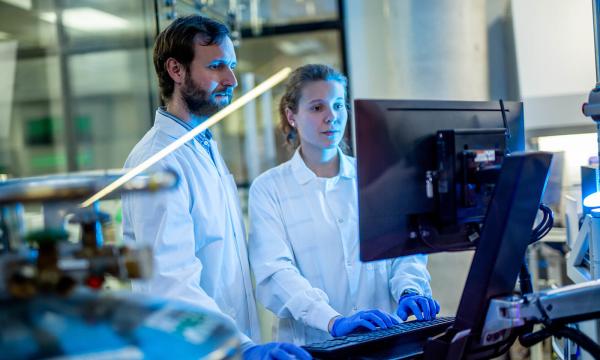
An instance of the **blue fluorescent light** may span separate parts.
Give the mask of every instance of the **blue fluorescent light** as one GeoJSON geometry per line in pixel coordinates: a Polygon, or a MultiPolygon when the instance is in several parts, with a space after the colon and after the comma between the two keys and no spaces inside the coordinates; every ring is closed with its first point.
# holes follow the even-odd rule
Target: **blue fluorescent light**
{"type": "Polygon", "coordinates": [[[600,206],[600,192],[596,192],[587,196],[583,201],[583,205],[587,208],[593,209],[595,208],[599,208],[600,206]]]}

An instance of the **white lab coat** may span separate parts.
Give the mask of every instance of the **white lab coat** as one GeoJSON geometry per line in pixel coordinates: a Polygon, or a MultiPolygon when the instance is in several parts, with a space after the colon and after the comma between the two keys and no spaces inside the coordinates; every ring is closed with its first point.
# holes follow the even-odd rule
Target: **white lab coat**
{"type": "MultiPolygon", "coordinates": [[[[234,178],[225,165],[215,142],[211,140],[210,145],[214,160],[197,139],[193,139],[158,163],[153,169],[172,169],[179,175],[180,181],[176,189],[152,193],[129,193],[123,197],[123,231],[125,240],[151,245],[153,249],[154,275],[150,280],[134,282],[132,290],[166,298],[176,299],[225,314],[233,319],[241,332],[257,343],[260,337],[258,320],[250,275],[244,227],[234,178]]],[[[154,125],[132,150],[125,164],[126,168],[134,167],[186,133],[186,129],[157,110],[154,125]]],[[[251,345],[248,338],[242,335],[243,349],[251,345]]]]}
{"type": "Polygon", "coordinates": [[[249,248],[251,265],[256,278],[258,300],[279,317],[277,339],[301,345],[331,338],[327,331],[329,320],[336,315],[346,316],[361,310],[379,309],[395,315],[398,300],[403,290],[411,288],[428,295],[432,294],[429,284],[430,277],[426,267],[427,258],[423,255],[412,256],[383,261],[364,263],[360,262],[359,256],[356,161],[339,151],[341,158],[339,175],[333,178],[318,178],[305,164],[297,150],[292,159],[264,173],[255,180],[250,189],[250,225],[249,248]]]}

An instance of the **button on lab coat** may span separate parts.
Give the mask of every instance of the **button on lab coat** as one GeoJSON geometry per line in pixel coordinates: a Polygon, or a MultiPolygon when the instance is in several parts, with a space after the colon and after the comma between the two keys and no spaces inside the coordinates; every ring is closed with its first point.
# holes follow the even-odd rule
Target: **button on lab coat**
{"type": "MultiPolygon", "coordinates": [[[[254,341],[259,341],[259,328],[250,275],[244,229],[235,182],[222,160],[215,142],[210,142],[212,157],[197,140],[193,139],[159,162],[153,169],[172,169],[178,174],[180,181],[176,189],[151,193],[130,193],[123,196],[123,229],[125,240],[153,246],[154,275],[150,280],[133,282],[133,290],[169,299],[184,301],[206,309],[225,314],[234,320],[239,330],[254,341]]],[[[186,133],[186,129],[165,114],[157,111],[154,125],[133,149],[124,166],[130,169],[140,163],[186,133]]],[[[248,338],[241,334],[246,345],[250,344],[248,338]]]]}
{"type": "Polygon", "coordinates": [[[338,150],[341,157],[339,175],[332,178],[318,178],[304,163],[298,150],[291,160],[264,173],[255,180],[250,190],[250,226],[249,247],[251,263],[256,279],[258,300],[279,317],[277,339],[302,344],[330,339],[327,329],[330,319],[339,314],[346,316],[361,310],[376,308],[394,315],[401,292],[409,287],[428,295],[432,294],[429,284],[430,277],[426,267],[427,258],[423,255],[411,256],[390,260],[367,263],[360,262],[359,256],[356,161],[338,150]]]}

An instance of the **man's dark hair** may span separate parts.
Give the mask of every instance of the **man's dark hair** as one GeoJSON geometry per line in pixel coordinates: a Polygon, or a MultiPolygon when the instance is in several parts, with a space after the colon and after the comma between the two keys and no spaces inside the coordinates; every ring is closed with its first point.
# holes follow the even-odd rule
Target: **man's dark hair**
{"type": "Polygon", "coordinates": [[[191,15],[176,19],[158,35],[155,42],[153,56],[154,67],[158,77],[160,91],[162,99],[166,101],[170,99],[174,90],[174,82],[168,73],[165,66],[166,62],[169,58],[174,58],[188,71],[191,63],[194,57],[194,46],[197,35],[201,35],[200,37],[201,45],[206,46],[216,44],[220,44],[226,36],[229,36],[229,30],[225,25],[217,21],[198,15],[191,15]]]}

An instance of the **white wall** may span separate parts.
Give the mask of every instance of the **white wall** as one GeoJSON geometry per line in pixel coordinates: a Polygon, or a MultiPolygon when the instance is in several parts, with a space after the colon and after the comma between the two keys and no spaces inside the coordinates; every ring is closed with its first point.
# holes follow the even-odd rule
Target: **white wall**
{"type": "Polygon", "coordinates": [[[488,99],[486,8],[485,0],[420,0],[416,1],[378,0],[352,0],[346,2],[346,24],[351,90],[354,98],[380,98],[477,100],[488,99]]]}
{"type": "Polygon", "coordinates": [[[581,104],[587,100],[588,93],[595,85],[595,78],[592,0],[512,0],[512,10],[519,79],[519,88],[524,104],[526,129],[568,126],[589,125],[593,122],[581,114],[581,104]]]}
{"type": "MultiPolygon", "coordinates": [[[[484,100],[489,98],[486,0],[346,0],[346,24],[349,73],[353,98],[484,100]]],[[[429,258],[429,269],[431,273],[434,296],[440,301],[443,314],[454,315],[460,298],[472,256],[471,252],[433,254],[429,258]]]]}

